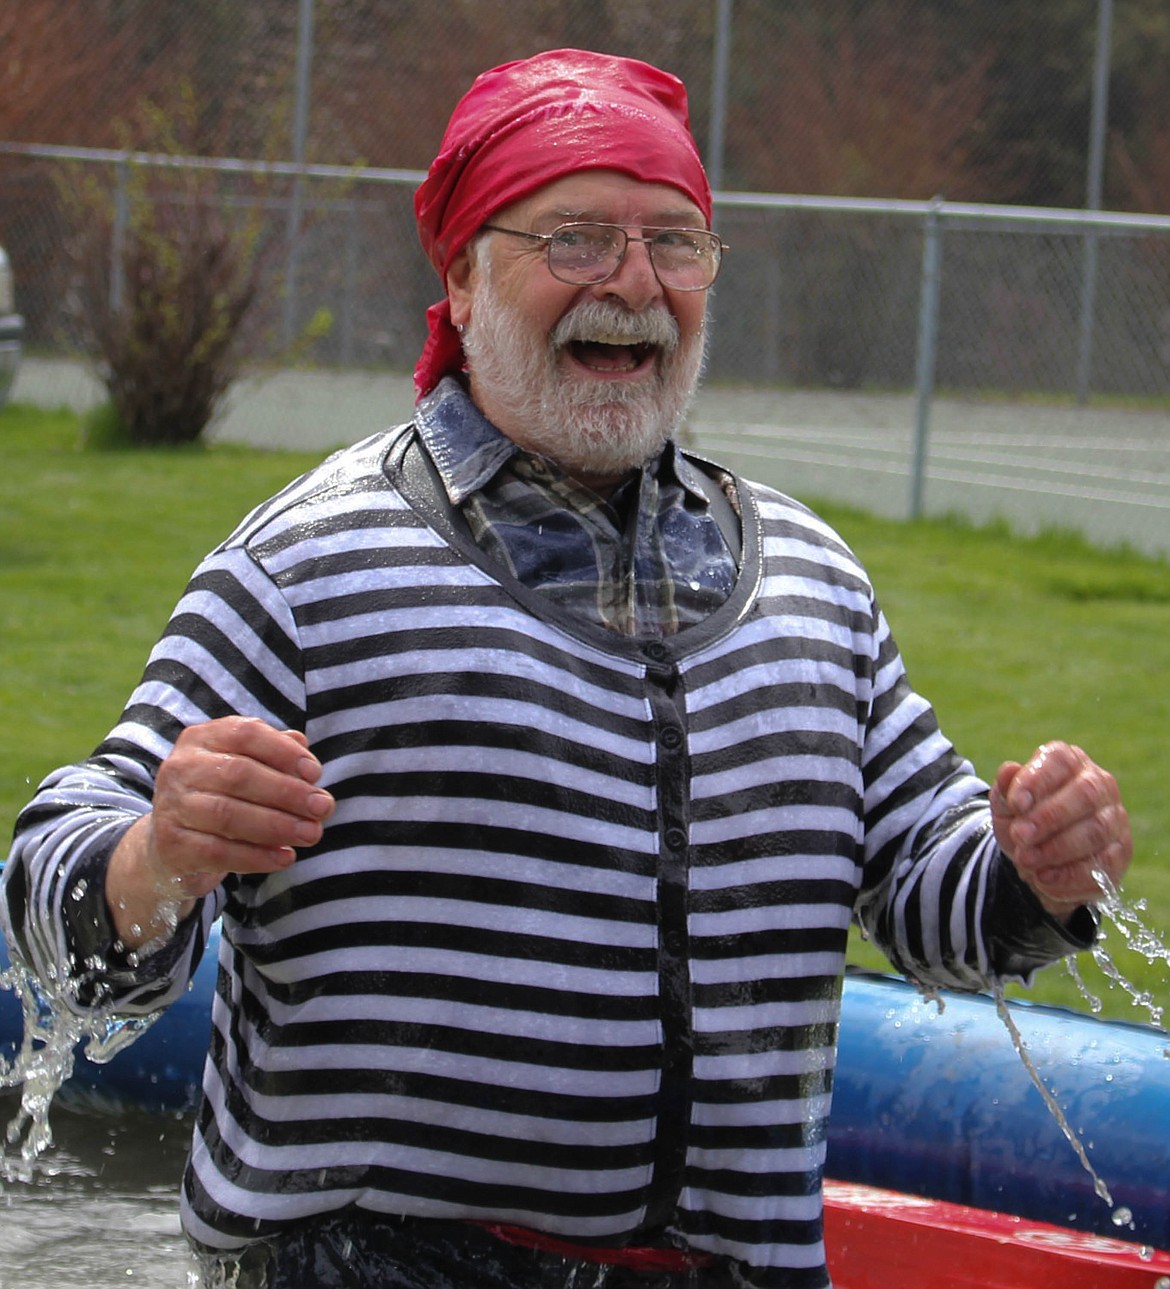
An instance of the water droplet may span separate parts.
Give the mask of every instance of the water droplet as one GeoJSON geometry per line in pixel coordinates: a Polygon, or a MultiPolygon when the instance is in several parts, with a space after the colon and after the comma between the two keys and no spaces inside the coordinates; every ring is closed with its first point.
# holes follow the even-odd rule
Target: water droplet
{"type": "Polygon", "coordinates": [[[1114,1226],[1119,1227],[1128,1227],[1132,1229],[1134,1225],[1132,1210],[1127,1206],[1122,1205],[1116,1208],[1110,1216],[1114,1226]]]}

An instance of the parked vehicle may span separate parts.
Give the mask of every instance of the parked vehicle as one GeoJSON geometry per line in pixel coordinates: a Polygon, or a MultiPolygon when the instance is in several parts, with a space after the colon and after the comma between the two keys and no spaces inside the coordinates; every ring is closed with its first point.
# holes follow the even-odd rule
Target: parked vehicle
{"type": "Polygon", "coordinates": [[[15,379],[21,357],[24,328],[23,318],[15,312],[14,285],[9,261],[4,249],[0,246],[0,408],[4,405],[15,379]]]}

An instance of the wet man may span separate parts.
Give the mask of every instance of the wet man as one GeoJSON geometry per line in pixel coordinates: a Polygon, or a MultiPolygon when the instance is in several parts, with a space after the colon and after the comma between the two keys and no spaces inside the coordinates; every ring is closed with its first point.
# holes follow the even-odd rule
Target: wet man
{"type": "Polygon", "coordinates": [[[643,63],[570,49],[487,71],[460,102],[416,203],[420,238],[445,287],[418,370],[415,420],[339,453],[259,508],[197,570],[119,724],[89,760],[53,774],[22,816],[3,881],[12,950],[45,977],[68,962],[76,1003],[146,1014],[182,994],[215,918],[223,919],[220,972],[202,1100],[181,1199],[184,1229],[215,1275],[246,1285],[824,1289],[821,1183],[847,930],[856,916],[899,968],[922,981],[966,990],[1032,970],[1094,941],[1095,869],[1121,879],[1132,847],[1115,781],[1079,750],[1055,741],[985,786],[940,733],[930,705],[912,690],[864,569],[832,530],[796,502],[680,450],[675,439],[702,368],[709,296],[724,253],[678,80],[643,63]]]}

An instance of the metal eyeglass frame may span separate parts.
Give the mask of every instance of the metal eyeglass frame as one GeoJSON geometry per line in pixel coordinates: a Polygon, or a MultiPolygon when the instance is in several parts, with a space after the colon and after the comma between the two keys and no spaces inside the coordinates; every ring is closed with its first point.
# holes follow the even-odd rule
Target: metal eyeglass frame
{"type": "Polygon", "coordinates": [[[550,274],[559,281],[575,286],[598,285],[610,279],[620,270],[631,242],[640,242],[647,245],[651,266],[659,283],[667,290],[689,292],[709,289],[714,283],[721,268],[723,255],[729,248],[715,233],[704,229],[648,226],[643,228],[643,233],[650,232],[653,236],[632,236],[623,226],[597,221],[573,221],[559,225],[549,233],[539,233],[507,228],[492,224],[481,225],[482,230],[502,233],[545,243],[547,264],[550,274]],[[600,277],[583,279],[564,277],[553,268],[552,256],[555,239],[567,230],[586,229],[603,229],[620,234],[624,239],[615,264],[600,277]],[[710,238],[717,255],[710,280],[699,286],[679,286],[663,281],[654,253],[656,239],[664,233],[675,233],[710,238]]]}

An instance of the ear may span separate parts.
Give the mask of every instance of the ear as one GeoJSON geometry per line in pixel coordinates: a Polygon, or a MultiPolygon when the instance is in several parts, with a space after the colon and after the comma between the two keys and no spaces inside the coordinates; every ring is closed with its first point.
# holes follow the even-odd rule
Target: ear
{"type": "Polygon", "coordinates": [[[458,253],[447,270],[446,285],[452,323],[457,326],[463,326],[470,320],[475,274],[474,255],[469,245],[465,246],[458,253]]]}

